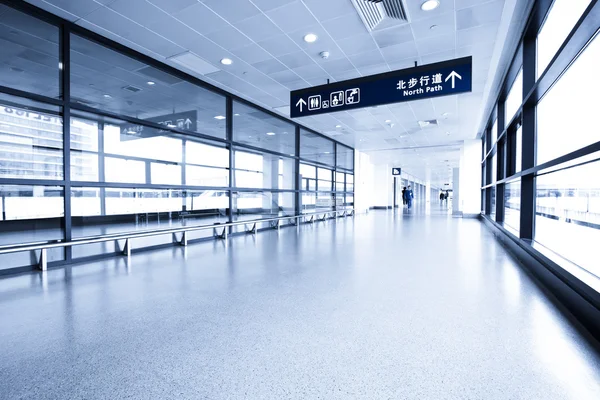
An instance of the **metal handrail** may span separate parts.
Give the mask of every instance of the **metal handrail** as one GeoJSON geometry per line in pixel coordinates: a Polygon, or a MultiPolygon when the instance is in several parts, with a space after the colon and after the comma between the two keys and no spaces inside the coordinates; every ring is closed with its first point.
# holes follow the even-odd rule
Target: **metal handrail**
{"type": "MultiPolygon", "coordinates": [[[[329,214],[336,216],[343,212],[344,216],[349,214],[354,215],[354,209],[344,209],[346,210],[326,211],[310,213],[298,215],[240,221],[214,224],[152,230],[147,230],[140,232],[131,231],[129,232],[86,237],[65,241],[57,240],[45,242],[36,242],[23,244],[4,246],[0,246],[0,255],[18,252],[41,250],[39,266],[41,270],[46,270],[47,266],[47,249],[98,243],[119,240],[126,240],[124,251],[125,255],[130,256],[131,252],[131,239],[170,234],[183,233],[184,235],[180,244],[186,247],[187,243],[187,232],[197,231],[211,229],[223,229],[223,233],[214,236],[224,239],[228,237],[227,228],[242,225],[254,225],[253,229],[246,232],[251,233],[256,233],[256,224],[268,222],[278,222],[284,220],[297,220],[306,217],[313,217],[310,222],[314,222],[314,215],[322,215],[325,220],[329,214]]],[[[279,229],[279,223],[274,227],[279,229]]]]}

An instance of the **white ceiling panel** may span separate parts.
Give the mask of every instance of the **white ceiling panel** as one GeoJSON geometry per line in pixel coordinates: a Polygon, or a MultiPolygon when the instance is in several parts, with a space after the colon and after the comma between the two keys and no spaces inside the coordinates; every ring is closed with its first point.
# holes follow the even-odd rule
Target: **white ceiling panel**
{"type": "Polygon", "coordinates": [[[411,24],[415,39],[419,40],[442,35],[454,35],[456,29],[455,16],[455,12],[448,12],[446,13],[437,15],[417,21],[411,24]]]}
{"type": "Polygon", "coordinates": [[[274,56],[280,56],[286,54],[292,53],[296,51],[301,50],[287,35],[281,34],[259,42],[258,43],[260,46],[274,56]]]}
{"type": "Polygon", "coordinates": [[[199,33],[204,34],[221,30],[228,26],[228,22],[201,3],[197,3],[178,12],[174,14],[174,17],[187,25],[199,33]]]}
{"type": "Polygon", "coordinates": [[[456,41],[454,35],[442,35],[440,36],[430,37],[425,39],[421,39],[416,41],[418,50],[421,55],[425,55],[435,53],[452,50],[456,48],[456,41]]]}
{"type": "Polygon", "coordinates": [[[264,50],[256,44],[252,43],[247,46],[232,50],[232,53],[247,63],[252,64],[272,59],[271,55],[264,50]]]}
{"type": "MultiPolygon", "coordinates": [[[[198,4],[198,0],[147,0],[151,3],[155,5],[170,14],[174,14],[193,5],[198,4]]],[[[109,3],[115,0],[104,0],[109,3]]]]}
{"type": "Polygon", "coordinates": [[[221,0],[203,0],[202,2],[209,8],[229,22],[234,23],[244,20],[259,14],[261,12],[250,0],[229,0],[225,1],[221,0]]]}
{"type": "Polygon", "coordinates": [[[414,40],[413,33],[410,24],[400,26],[372,32],[372,35],[376,42],[379,48],[383,48],[409,42],[414,40]]]}
{"type": "Polygon", "coordinates": [[[238,22],[234,26],[248,37],[254,41],[257,42],[279,35],[283,33],[270,19],[263,14],[259,14],[252,17],[238,22]]]}
{"type": "Polygon", "coordinates": [[[303,51],[299,51],[292,53],[288,54],[278,57],[279,61],[280,61],[290,69],[293,69],[306,66],[315,65],[313,60],[303,51]]]}
{"type": "MultiPolygon", "coordinates": [[[[298,0],[267,12],[266,14],[279,28],[285,32],[293,32],[308,26],[317,24],[317,20],[315,18],[301,1],[298,0]]],[[[220,1],[224,3],[223,0],[214,0],[216,1],[220,1]]]]}
{"type": "Polygon", "coordinates": [[[205,35],[208,39],[225,49],[232,50],[246,46],[250,45],[252,41],[232,26],[228,26],[223,29],[205,35]]]}
{"type": "Polygon", "coordinates": [[[354,55],[349,56],[350,60],[356,68],[366,67],[375,65],[386,64],[386,63],[379,49],[376,49],[371,51],[354,55]]]}
{"type": "Polygon", "coordinates": [[[368,34],[360,35],[338,41],[338,44],[344,53],[348,56],[367,52],[378,49],[377,45],[374,40],[372,36],[368,34]]]}
{"type": "Polygon", "coordinates": [[[325,21],[322,24],[332,38],[336,40],[339,40],[359,35],[369,33],[358,14],[356,12],[348,14],[336,18],[325,21]]]}
{"type": "Polygon", "coordinates": [[[294,2],[298,0],[252,0],[252,1],[260,10],[264,12],[267,11],[284,6],[285,5],[286,5],[294,2]]]}
{"type": "Polygon", "coordinates": [[[497,19],[497,15],[501,15],[504,5],[504,0],[498,0],[485,3],[468,8],[456,11],[456,22],[458,30],[468,29],[480,26],[488,25],[492,23],[497,19]]]}

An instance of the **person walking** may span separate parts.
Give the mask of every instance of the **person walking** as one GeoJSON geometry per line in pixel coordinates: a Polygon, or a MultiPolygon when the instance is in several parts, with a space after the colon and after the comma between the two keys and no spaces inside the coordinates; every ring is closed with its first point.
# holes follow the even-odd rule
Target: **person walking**
{"type": "Polygon", "coordinates": [[[406,195],[407,188],[405,187],[403,187],[402,192],[402,197],[403,205],[406,205],[407,204],[406,195]]]}
{"type": "Polygon", "coordinates": [[[411,186],[409,186],[406,193],[408,208],[409,210],[412,206],[412,201],[414,197],[413,190],[412,192],[411,186]]]}
{"type": "Polygon", "coordinates": [[[440,198],[440,203],[444,203],[443,202],[445,199],[445,195],[443,191],[440,191],[439,200],[440,198]]]}

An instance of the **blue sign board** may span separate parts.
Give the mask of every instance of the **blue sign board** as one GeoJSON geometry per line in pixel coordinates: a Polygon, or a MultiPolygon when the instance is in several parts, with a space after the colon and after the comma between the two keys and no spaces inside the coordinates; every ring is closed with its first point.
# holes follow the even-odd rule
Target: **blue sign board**
{"type": "Polygon", "coordinates": [[[457,59],[400,70],[298,90],[291,92],[290,107],[290,116],[294,118],[388,104],[470,92],[472,88],[472,57],[457,59]]]}
{"type": "Polygon", "coordinates": [[[392,168],[392,175],[395,176],[400,176],[401,174],[401,168],[392,168]]]}

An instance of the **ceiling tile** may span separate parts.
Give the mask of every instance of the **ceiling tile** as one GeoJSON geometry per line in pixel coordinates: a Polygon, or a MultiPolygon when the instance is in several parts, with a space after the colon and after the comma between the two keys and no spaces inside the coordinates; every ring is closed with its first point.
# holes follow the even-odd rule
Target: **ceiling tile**
{"type": "Polygon", "coordinates": [[[329,77],[328,73],[322,68],[318,65],[313,63],[312,65],[308,65],[293,69],[293,71],[301,77],[306,80],[319,78],[323,81],[329,77]]]}
{"type": "Polygon", "coordinates": [[[250,64],[254,64],[263,61],[268,60],[273,58],[269,54],[260,47],[254,43],[247,46],[232,50],[231,52],[238,57],[244,61],[250,64]]]}
{"type": "Polygon", "coordinates": [[[238,22],[242,20],[247,19],[260,13],[261,11],[248,0],[203,0],[203,3],[209,8],[231,23],[238,22]]]}
{"type": "Polygon", "coordinates": [[[420,56],[424,55],[446,51],[452,50],[456,48],[455,37],[454,35],[443,35],[420,40],[417,41],[417,46],[420,56]]]}
{"type": "Polygon", "coordinates": [[[226,27],[226,28],[207,34],[206,37],[225,49],[231,50],[249,45],[253,42],[249,39],[233,27],[231,26],[226,27]]]}
{"type": "Polygon", "coordinates": [[[300,51],[288,54],[278,57],[279,60],[289,68],[291,69],[309,65],[314,65],[314,61],[303,51],[300,51]]]}
{"type": "Polygon", "coordinates": [[[399,45],[386,47],[380,50],[387,62],[393,62],[403,60],[410,58],[416,59],[418,56],[418,52],[416,44],[414,41],[409,42],[405,43],[399,45]]]}
{"type": "Polygon", "coordinates": [[[347,56],[362,53],[373,50],[377,49],[377,46],[371,35],[362,35],[349,38],[338,41],[338,44],[347,56]]]}
{"type": "Polygon", "coordinates": [[[287,35],[281,34],[259,42],[257,44],[271,54],[275,56],[279,56],[291,53],[300,50],[300,49],[287,35]]]}
{"type": "Polygon", "coordinates": [[[255,5],[264,12],[277,8],[281,7],[294,2],[298,0],[252,0],[255,5]]]}
{"type": "MultiPolygon", "coordinates": [[[[150,2],[170,14],[176,13],[194,4],[198,4],[198,0],[147,0],[150,2]]],[[[106,1],[110,3],[110,0],[106,1]]]]}
{"type": "Polygon", "coordinates": [[[455,12],[446,12],[448,13],[441,14],[412,23],[411,26],[416,40],[429,38],[434,36],[451,35],[455,34],[455,12]]]}
{"type": "Polygon", "coordinates": [[[465,30],[461,30],[457,32],[457,47],[461,47],[473,45],[478,44],[489,43],[491,44],[495,42],[498,29],[498,25],[494,24],[492,25],[487,25],[473,28],[465,30]]]}
{"type": "Polygon", "coordinates": [[[387,64],[380,64],[378,65],[373,65],[365,67],[359,67],[359,71],[363,76],[367,76],[374,75],[390,71],[390,69],[387,64]]]}
{"type": "Polygon", "coordinates": [[[270,77],[278,82],[283,84],[296,81],[300,79],[300,77],[292,71],[290,70],[285,70],[278,72],[272,73],[271,72],[270,77]]]}
{"type": "Polygon", "coordinates": [[[365,67],[370,66],[381,64],[385,64],[386,63],[379,49],[373,50],[368,52],[362,53],[355,55],[349,56],[349,58],[356,68],[360,69],[365,67]]]}
{"type": "MultiPolygon", "coordinates": [[[[81,16],[60,8],[48,3],[43,0],[28,0],[28,2],[42,9],[60,17],[66,20],[73,22],[77,21],[81,16]]],[[[87,13],[92,11],[88,11],[87,13]]]]}
{"type": "Polygon", "coordinates": [[[61,0],[51,0],[52,5],[62,10],[80,17],[83,17],[103,6],[101,4],[89,1],[83,1],[61,0]]]}
{"type": "Polygon", "coordinates": [[[351,1],[347,0],[304,0],[304,2],[315,16],[321,21],[326,21],[343,15],[350,14],[358,15],[351,1]]]}
{"type": "Polygon", "coordinates": [[[368,32],[357,12],[349,14],[323,22],[322,24],[330,35],[336,40],[340,40],[354,36],[368,33],[368,32]]]}
{"type": "Polygon", "coordinates": [[[457,29],[460,30],[467,29],[488,24],[494,24],[499,21],[499,17],[502,13],[504,6],[504,0],[497,0],[472,7],[463,9],[456,12],[457,29]]]}
{"type": "Polygon", "coordinates": [[[390,28],[384,30],[372,32],[372,35],[375,40],[380,48],[384,48],[390,46],[396,45],[414,40],[413,34],[410,25],[406,24],[398,27],[390,28]]]}
{"type": "MultiPolygon", "coordinates": [[[[281,7],[271,10],[266,13],[280,29],[287,33],[288,32],[293,32],[306,27],[316,24],[317,21],[300,0],[287,4],[281,7]]],[[[216,0],[220,2],[224,0],[216,0]]]]}
{"type": "Polygon", "coordinates": [[[152,24],[160,21],[168,15],[163,11],[144,0],[118,0],[106,6],[109,8],[139,24],[147,27],[152,24]]]}
{"type": "Polygon", "coordinates": [[[429,64],[443,61],[450,60],[456,58],[455,54],[455,50],[450,50],[448,51],[441,51],[443,52],[429,54],[421,57],[421,63],[424,64],[429,64]]]}
{"type": "Polygon", "coordinates": [[[238,29],[251,39],[256,42],[263,40],[282,34],[282,31],[263,14],[260,14],[236,23],[235,26],[238,29]]]}
{"type": "Polygon", "coordinates": [[[338,74],[345,71],[355,70],[355,66],[351,62],[349,59],[344,57],[345,58],[330,61],[328,60],[321,63],[321,65],[333,78],[337,79],[338,74]]]}
{"type": "Polygon", "coordinates": [[[223,29],[229,26],[227,22],[203,4],[198,3],[190,7],[189,7],[178,13],[174,14],[174,17],[181,21],[193,29],[202,34],[205,34],[223,29]]]}
{"type": "Polygon", "coordinates": [[[278,60],[273,58],[267,60],[252,64],[255,68],[263,73],[267,74],[271,74],[271,73],[283,71],[288,68],[278,60]]]}

